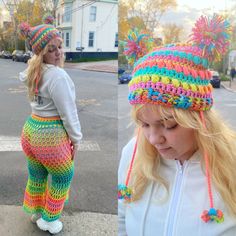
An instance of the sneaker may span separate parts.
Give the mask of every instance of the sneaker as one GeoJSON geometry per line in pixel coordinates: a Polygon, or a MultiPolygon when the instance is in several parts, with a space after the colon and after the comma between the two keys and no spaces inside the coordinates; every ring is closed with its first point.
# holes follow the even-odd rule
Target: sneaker
{"type": "Polygon", "coordinates": [[[31,218],[31,222],[33,223],[37,223],[36,222],[40,217],[41,219],[41,214],[39,213],[35,213],[33,214],[32,214],[31,218]]]}
{"type": "Polygon", "coordinates": [[[39,229],[43,230],[44,231],[48,231],[52,234],[56,234],[60,232],[62,230],[63,226],[62,222],[58,220],[52,221],[53,222],[48,222],[41,218],[37,220],[36,223],[39,229]]]}

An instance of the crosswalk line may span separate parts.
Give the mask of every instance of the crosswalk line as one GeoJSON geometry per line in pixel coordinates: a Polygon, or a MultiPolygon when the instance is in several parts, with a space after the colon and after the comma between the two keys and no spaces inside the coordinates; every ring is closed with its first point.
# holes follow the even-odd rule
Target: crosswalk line
{"type": "MultiPolygon", "coordinates": [[[[20,141],[20,137],[8,136],[0,136],[0,152],[17,151],[22,151],[22,149],[20,141]]],[[[79,151],[101,151],[99,144],[95,141],[87,140],[82,140],[79,146],[79,151]]]]}

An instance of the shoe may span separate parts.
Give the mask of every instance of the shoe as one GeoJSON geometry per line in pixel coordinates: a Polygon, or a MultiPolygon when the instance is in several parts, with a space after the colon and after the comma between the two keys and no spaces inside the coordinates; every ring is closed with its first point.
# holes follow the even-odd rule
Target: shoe
{"type": "Polygon", "coordinates": [[[48,222],[41,218],[37,220],[36,223],[39,229],[43,230],[44,231],[48,231],[52,234],[56,234],[60,232],[62,230],[63,226],[62,222],[60,220],[56,220],[51,222],[48,222]]]}
{"type": "Polygon", "coordinates": [[[39,213],[35,213],[33,214],[32,214],[31,218],[31,222],[33,223],[37,223],[36,222],[40,217],[41,219],[41,214],[39,213]]]}

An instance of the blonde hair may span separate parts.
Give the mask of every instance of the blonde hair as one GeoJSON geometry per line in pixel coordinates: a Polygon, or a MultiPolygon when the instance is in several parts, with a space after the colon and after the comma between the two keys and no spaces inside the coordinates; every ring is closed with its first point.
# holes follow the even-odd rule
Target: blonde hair
{"type": "MultiPolygon", "coordinates": [[[[48,52],[48,45],[50,44],[47,44],[45,48],[37,55],[35,55],[28,61],[27,78],[28,96],[31,101],[34,99],[35,93],[36,85],[37,79],[38,81],[38,86],[39,88],[42,76],[43,63],[43,59],[44,55],[48,52]]],[[[59,67],[64,67],[64,54],[62,54],[62,59],[61,59],[59,67]]]]}
{"type": "MultiPolygon", "coordinates": [[[[153,111],[159,109],[162,118],[168,118],[171,114],[180,126],[193,129],[199,151],[203,156],[204,150],[208,153],[209,161],[209,169],[213,184],[219,192],[227,207],[230,213],[236,216],[236,166],[236,156],[235,152],[236,148],[236,133],[230,129],[213,109],[204,112],[204,116],[206,124],[206,128],[205,128],[198,112],[179,109],[167,109],[162,106],[153,105],[153,111]]],[[[168,191],[168,182],[160,176],[157,171],[160,166],[160,156],[155,147],[148,142],[140,128],[138,141],[137,150],[130,183],[132,190],[132,197],[131,202],[140,199],[150,181],[154,181],[165,187],[168,191]]],[[[132,116],[138,125],[138,117],[144,105],[134,105],[132,111],[132,116]]],[[[203,168],[205,167],[204,158],[201,159],[201,164],[203,168]]]]}

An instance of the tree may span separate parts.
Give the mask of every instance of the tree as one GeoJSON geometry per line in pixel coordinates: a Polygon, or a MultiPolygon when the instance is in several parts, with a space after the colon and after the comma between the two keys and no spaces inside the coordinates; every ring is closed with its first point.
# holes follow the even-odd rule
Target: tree
{"type": "Polygon", "coordinates": [[[139,16],[134,16],[128,17],[128,7],[125,3],[121,1],[119,4],[119,40],[125,40],[127,37],[128,31],[135,28],[145,30],[147,33],[148,31],[144,22],[139,16]]]}
{"type": "Polygon", "coordinates": [[[138,29],[142,29],[148,32],[146,29],[145,25],[142,19],[138,17],[133,17],[126,20],[119,20],[119,39],[121,40],[125,40],[127,38],[128,32],[131,29],[137,28],[138,29]]]}
{"type": "MultiPolygon", "coordinates": [[[[33,0],[35,1],[29,0],[15,0],[5,5],[6,9],[6,10],[10,11],[12,24],[10,25],[9,26],[7,30],[2,30],[2,32],[0,32],[0,44],[7,48],[12,47],[10,44],[5,42],[4,39],[12,39],[14,42],[14,48],[18,50],[18,35],[17,33],[18,29],[18,25],[23,22],[25,22],[29,23],[29,25],[33,26],[38,25],[43,23],[42,19],[45,13],[49,11],[52,12],[54,11],[58,2],[57,0],[52,0],[48,1],[44,0],[33,0]]],[[[19,45],[22,45],[21,41],[19,45]]]]}
{"type": "Polygon", "coordinates": [[[31,25],[38,25],[43,23],[42,21],[43,15],[44,17],[45,12],[42,5],[41,0],[35,0],[34,3],[33,9],[32,12],[31,25]]]}
{"type": "Polygon", "coordinates": [[[138,17],[143,20],[146,30],[147,28],[150,32],[154,33],[155,27],[156,29],[159,24],[160,20],[164,13],[171,8],[176,7],[177,5],[176,0],[131,0],[127,1],[121,0],[121,4],[119,5],[124,4],[129,9],[128,14],[129,18],[134,17],[138,17]]]}
{"type": "Polygon", "coordinates": [[[183,33],[183,28],[180,27],[173,23],[174,24],[168,23],[170,24],[165,24],[163,27],[164,40],[164,44],[168,44],[173,43],[180,42],[180,38],[182,31],[183,33]]]}

